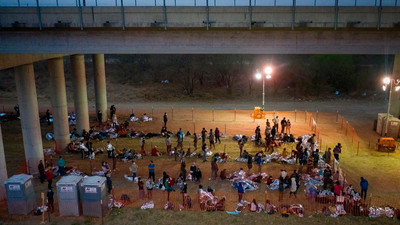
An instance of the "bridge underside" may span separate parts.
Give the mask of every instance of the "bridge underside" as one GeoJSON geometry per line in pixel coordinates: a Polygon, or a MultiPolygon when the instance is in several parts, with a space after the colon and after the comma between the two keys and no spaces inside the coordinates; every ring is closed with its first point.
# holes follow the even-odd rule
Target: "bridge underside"
{"type": "Polygon", "coordinates": [[[80,31],[75,30],[13,31],[3,30],[0,34],[0,54],[92,54],[96,53],[107,54],[396,54],[400,53],[400,31],[392,30],[336,30],[262,30],[258,31],[234,30],[214,30],[208,31],[196,29],[180,29],[163,31],[148,29],[126,30],[102,30],[97,29],[80,31]]]}

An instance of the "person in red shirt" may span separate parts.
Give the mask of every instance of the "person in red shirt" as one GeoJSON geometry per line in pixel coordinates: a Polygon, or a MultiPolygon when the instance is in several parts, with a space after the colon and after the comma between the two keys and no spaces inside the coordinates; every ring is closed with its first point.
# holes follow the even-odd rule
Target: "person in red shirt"
{"type": "Polygon", "coordinates": [[[220,131],[217,127],[215,130],[215,132],[216,142],[215,140],[216,144],[218,141],[220,145],[221,144],[220,137],[220,131]]]}
{"type": "Polygon", "coordinates": [[[337,181],[334,186],[334,195],[337,196],[341,196],[341,194],[342,186],[339,181],[337,181]]]}
{"type": "Polygon", "coordinates": [[[48,167],[48,168],[45,174],[46,179],[48,182],[48,189],[51,189],[52,188],[52,184],[53,174],[51,168],[52,167],[48,167]]]}
{"type": "Polygon", "coordinates": [[[143,200],[144,198],[144,184],[140,177],[139,176],[138,181],[139,196],[139,200],[143,200]]]}

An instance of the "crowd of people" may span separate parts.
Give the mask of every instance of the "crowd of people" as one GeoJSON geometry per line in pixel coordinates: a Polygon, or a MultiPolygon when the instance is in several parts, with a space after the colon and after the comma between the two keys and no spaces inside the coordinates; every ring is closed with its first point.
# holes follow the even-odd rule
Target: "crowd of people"
{"type": "MultiPolygon", "coordinates": [[[[175,133],[168,131],[168,117],[165,111],[162,120],[162,128],[159,134],[147,134],[136,132],[129,122],[141,121],[132,114],[128,120],[119,124],[116,112],[116,108],[113,104],[110,109],[110,124],[106,125],[101,122],[102,114],[98,112],[98,118],[101,129],[97,130],[93,127],[88,131],[79,132],[73,129],[70,137],[75,138],[67,148],[71,151],[81,152],[81,159],[94,159],[97,153],[107,152],[107,157],[113,161],[112,169],[105,160],[101,165],[103,174],[107,179],[107,189],[110,194],[113,188],[111,179],[111,175],[116,169],[116,160],[131,161],[129,168],[130,173],[129,180],[137,183],[138,195],[139,200],[152,199],[154,188],[168,192],[168,202],[171,191],[176,191],[176,186],[182,194],[182,204],[187,206],[190,198],[187,193],[188,182],[199,183],[199,193],[208,193],[207,196],[215,196],[215,190],[209,188],[204,192],[201,183],[204,179],[202,170],[207,170],[205,165],[201,163],[202,171],[195,161],[191,163],[189,170],[186,169],[185,158],[197,156],[207,163],[207,156],[211,154],[210,167],[211,174],[209,180],[215,181],[226,179],[226,169],[220,171],[219,163],[227,161],[227,153],[211,153],[211,150],[216,150],[216,144],[221,144],[221,138],[222,134],[218,128],[208,130],[203,127],[199,135],[194,132],[192,136],[189,132],[184,133],[181,128],[175,133]],[[167,167],[162,173],[162,178],[156,179],[156,165],[152,157],[148,162],[148,174],[139,174],[139,166],[137,162],[147,156],[163,156],[161,155],[172,156],[180,165],[180,170],[178,176],[169,176],[167,167]],[[117,149],[109,140],[104,148],[94,149],[92,141],[110,138],[115,134],[119,137],[135,137],[140,138],[140,151],[126,148],[117,149]],[[152,147],[150,152],[146,152],[146,139],[154,136],[163,137],[165,141],[166,153],[161,152],[157,146],[152,147]],[[193,138],[193,153],[189,147],[185,152],[183,144],[184,139],[189,137],[193,138]],[[197,153],[199,138],[201,142],[201,151],[197,153]],[[176,146],[172,147],[172,140],[176,136],[176,146]]],[[[261,126],[256,126],[254,137],[241,136],[237,140],[239,151],[239,158],[246,159],[248,170],[242,173],[244,178],[252,176],[252,171],[257,175],[251,179],[261,181],[263,171],[262,167],[266,153],[272,154],[276,148],[288,143],[296,143],[295,148],[289,153],[285,146],[279,156],[288,159],[293,159],[300,167],[289,176],[285,169],[281,170],[280,176],[275,181],[271,175],[266,176],[265,184],[269,187],[277,186],[280,202],[283,198],[284,189],[289,189],[289,198],[297,198],[298,191],[301,186],[302,175],[307,174],[313,176],[317,175],[322,177],[322,190],[330,190],[335,196],[348,195],[354,196],[355,191],[352,186],[339,177],[339,172],[330,168],[339,162],[342,146],[339,142],[333,149],[329,148],[324,152],[319,151],[316,134],[311,135],[306,138],[295,138],[291,132],[292,123],[284,117],[281,121],[277,115],[272,120],[266,119],[264,137],[261,133],[261,126]],[[258,147],[260,151],[253,155],[244,149],[249,139],[254,141],[254,145],[258,147]],[[253,171],[253,163],[257,164],[257,169],[253,171]],[[324,164],[319,163],[322,159],[324,164]]],[[[38,167],[40,174],[39,178],[42,184],[46,179],[48,183],[48,197],[50,203],[53,199],[52,182],[54,176],[52,166],[48,164],[44,166],[42,160],[38,167]]],[[[246,183],[239,180],[237,184],[238,202],[243,203],[246,190],[246,183]]],[[[57,161],[57,175],[64,176],[66,163],[61,155],[57,161]]],[[[361,177],[360,188],[361,196],[364,200],[367,196],[368,182],[365,178],[361,177]]],[[[249,204],[250,211],[257,211],[261,208],[254,198],[249,204]]],[[[267,200],[263,207],[271,213],[277,209],[267,200]]],[[[144,113],[142,121],[152,121],[144,113]]],[[[219,201],[210,200],[217,206],[219,201]]]]}

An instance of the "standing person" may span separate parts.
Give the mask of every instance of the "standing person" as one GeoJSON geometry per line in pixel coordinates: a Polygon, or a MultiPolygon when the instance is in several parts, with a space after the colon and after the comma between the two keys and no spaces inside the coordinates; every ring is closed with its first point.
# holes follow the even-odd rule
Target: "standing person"
{"type": "Polygon", "coordinates": [[[65,160],[61,157],[63,156],[59,156],[59,159],[57,160],[57,164],[59,168],[59,174],[60,176],[64,176],[65,172],[64,173],[65,164],[65,160]]]}
{"type": "Polygon", "coordinates": [[[287,123],[286,119],[284,116],[283,119],[281,121],[281,133],[284,133],[287,123]]]}
{"type": "Polygon", "coordinates": [[[167,116],[167,112],[165,112],[163,118],[164,123],[164,127],[167,127],[168,117],[167,116]]]}
{"type": "Polygon", "coordinates": [[[220,137],[220,129],[219,131],[218,126],[215,130],[215,135],[216,141],[214,142],[219,142],[219,144],[221,144],[220,137]]]}
{"type": "Polygon", "coordinates": [[[206,159],[207,147],[206,143],[203,143],[202,147],[203,157],[203,162],[204,162],[208,161],[206,159]]]}
{"type": "Polygon", "coordinates": [[[144,146],[145,148],[145,144],[146,140],[145,142],[145,136],[143,136],[143,138],[142,136],[140,140],[141,154],[144,155],[145,155],[145,151],[144,146]]]}
{"type": "Polygon", "coordinates": [[[271,133],[272,140],[275,140],[275,137],[277,130],[275,126],[273,128],[272,126],[271,133]]]}
{"type": "Polygon", "coordinates": [[[116,112],[116,107],[113,105],[111,105],[110,110],[110,119],[112,122],[113,116],[116,112]]]}
{"type": "Polygon", "coordinates": [[[244,142],[243,138],[238,141],[238,142],[240,153],[239,158],[242,157],[243,148],[244,146],[244,142]]]}
{"type": "Polygon", "coordinates": [[[335,185],[334,186],[334,191],[333,191],[335,196],[341,196],[342,186],[339,181],[336,181],[335,185]]]}
{"type": "Polygon", "coordinates": [[[110,173],[110,168],[107,162],[103,162],[102,165],[102,169],[104,173],[105,176],[110,173]]]}
{"type": "Polygon", "coordinates": [[[49,109],[47,109],[46,113],[45,117],[46,115],[46,119],[49,126],[51,124],[50,119],[51,117],[49,109]]]}
{"type": "Polygon", "coordinates": [[[186,181],[186,177],[187,173],[186,168],[186,163],[183,161],[181,161],[180,176],[182,180],[182,181],[186,181]]]}
{"type": "Polygon", "coordinates": [[[341,143],[338,143],[334,149],[333,151],[334,155],[334,157],[338,162],[339,160],[339,155],[341,152],[341,147],[342,149],[341,143]]]}
{"type": "Polygon", "coordinates": [[[171,151],[171,144],[170,135],[167,134],[165,140],[167,155],[170,155],[171,151]]]}
{"type": "Polygon", "coordinates": [[[42,160],[41,159],[38,165],[39,177],[41,183],[43,184],[45,179],[45,170],[44,165],[42,160]]]}
{"type": "Polygon", "coordinates": [[[183,138],[184,140],[183,134],[184,136],[182,129],[183,128],[179,128],[179,131],[177,133],[177,144],[176,148],[179,148],[180,147],[181,152],[183,149],[183,138]]]}
{"type": "Polygon", "coordinates": [[[45,174],[46,179],[48,182],[48,189],[51,189],[52,187],[52,183],[53,177],[52,168],[49,166],[47,169],[46,173],[45,174]]]}
{"type": "Polygon", "coordinates": [[[291,123],[289,119],[287,121],[286,128],[286,132],[289,134],[291,134],[291,123]]]}
{"type": "Polygon", "coordinates": [[[140,177],[138,177],[138,182],[139,196],[139,200],[143,200],[144,198],[144,193],[145,195],[144,190],[144,184],[140,177]]]}
{"type": "Polygon", "coordinates": [[[190,167],[190,171],[189,171],[192,178],[192,181],[195,181],[195,177],[197,169],[196,164],[195,162],[192,162],[192,165],[190,167]]]}
{"type": "Polygon", "coordinates": [[[313,158],[314,160],[313,164],[314,168],[318,168],[318,162],[320,157],[319,153],[319,149],[316,149],[313,154],[313,158]]]}
{"type": "Polygon", "coordinates": [[[111,141],[107,141],[107,148],[108,158],[112,158],[113,154],[113,152],[115,149],[111,143],[109,142],[111,141]]]}
{"type": "Polygon", "coordinates": [[[258,173],[261,174],[262,160],[262,154],[260,151],[257,155],[256,164],[257,162],[258,168],[258,173]]]}
{"type": "Polygon", "coordinates": [[[267,119],[265,131],[265,137],[266,139],[270,137],[271,133],[271,129],[270,124],[268,120],[269,119],[267,119]]]}
{"type": "Polygon", "coordinates": [[[132,161],[132,164],[129,168],[132,173],[132,179],[133,177],[132,181],[134,182],[135,178],[137,174],[137,171],[138,167],[136,163],[134,162],[136,161],[132,161]]]}
{"type": "Polygon", "coordinates": [[[209,138],[210,148],[211,150],[213,146],[215,150],[215,136],[212,129],[210,129],[209,138]]]}
{"type": "Polygon", "coordinates": [[[278,132],[279,132],[279,119],[277,115],[276,117],[272,119],[272,121],[274,125],[275,131],[278,132]]]}
{"type": "Polygon", "coordinates": [[[110,195],[112,190],[113,189],[111,177],[111,173],[107,173],[106,177],[106,181],[107,191],[110,195]]]}
{"type": "Polygon", "coordinates": [[[193,143],[194,147],[194,151],[198,150],[197,149],[198,138],[196,133],[192,134],[194,135],[193,143]]]}
{"type": "Polygon", "coordinates": [[[53,213],[54,209],[54,193],[51,188],[49,188],[47,194],[47,200],[48,204],[47,205],[50,213],[53,213]]]}
{"type": "Polygon", "coordinates": [[[279,178],[279,201],[282,201],[283,197],[284,187],[284,179],[281,175],[279,178]]]}
{"type": "Polygon", "coordinates": [[[362,177],[360,178],[361,180],[360,184],[361,190],[361,196],[365,201],[367,194],[368,186],[369,184],[367,180],[362,177]]]}
{"type": "Polygon", "coordinates": [[[326,164],[330,164],[331,160],[331,148],[327,148],[329,149],[325,152],[325,162],[326,164]]]}
{"type": "Polygon", "coordinates": [[[152,200],[152,191],[154,187],[154,183],[152,179],[149,177],[146,181],[145,186],[146,184],[147,194],[147,198],[150,200],[152,200]]]}
{"type": "Polygon", "coordinates": [[[97,119],[100,124],[102,123],[102,113],[99,109],[97,112],[97,119]]]}
{"type": "Polygon", "coordinates": [[[183,187],[181,192],[182,194],[182,202],[183,200],[182,205],[185,206],[186,204],[185,199],[187,195],[187,183],[185,182],[183,182],[183,187]]]}
{"type": "Polygon", "coordinates": [[[217,162],[217,158],[214,158],[211,163],[211,178],[212,180],[216,180],[219,168],[218,167],[217,162]]]}
{"type": "Polygon", "coordinates": [[[20,117],[20,113],[19,106],[17,103],[14,107],[14,109],[16,112],[16,116],[19,117],[20,117]]]}
{"type": "Polygon", "coordinates": [[[290,198],[292,194],[293,194],[295,198],[297,198],[296,196],[297,188],[297,184],[296,179],[293,175],[291,178],[290,194],[289,197],[290,198]]]}
{"type": "Polygon", "coordinates": [[[251,172],[251,171],[253,164],[253,160],[252,155],[248,154],[247,159],[249,160],[247,161],[248,167],[248,174],[252,173],[251,172]]]}
{"type": "Polygon", "coordinates": [[[117,153],[118,152],[114,151],[112,153],[112,160],[113,164],[112,167],[113,171],[115,171],[117,167],[117,153]]]}
{"type": "Polygon", "coordinates": [[[151,160],[149,166],[148,164],[149,174],[149,178],[153,178],[153,182],[155,182],[155,163],[154,165],[153,160],[151,160]]]}
{"type": "Polygon", "coordinates": [[[201,132],[202,144],[204,144],[205,143],[206,135],[207,132],[205,128],[203,128],[201,132]]]}
{"type": "Polygon", "coordinates": [[[244,189],[242,181],[239,181],[238,184],[238,188],[237,186],[238,192],[238,202],[241,202],[243,197],[244,192],[245,194],[245,189],[244,189]]]}

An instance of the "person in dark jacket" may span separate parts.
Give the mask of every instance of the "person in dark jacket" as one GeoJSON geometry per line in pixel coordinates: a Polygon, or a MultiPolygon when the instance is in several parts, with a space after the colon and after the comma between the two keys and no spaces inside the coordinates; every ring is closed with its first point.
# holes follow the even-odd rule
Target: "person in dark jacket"
{"type": "Polygon", "coordinates": [[[54,209],[54,193],[51,188],[49,188],[47,194],[48,208],[50,213],[53,213],[54,209]]]}
{"type": "Polygon", "coordinates": [[[361,196],[365,201],[367,194],[368,186],[369,184],[367,180],[362,177],[360,178],[361,180],[360,184],[361,190],[361,196]]]}
{"type": "Polygon", "coordinates": [[[43,185],[45,178],[45,170],[44,165],[42,160],[41,159],[38,166],[39,176],[40,181],[43,185]]]}
{"type": "Polygon", "coordinates": [[[168,112],[165,112],[163,118],[164,123],[164,127],[168,126],[167,125],[168,120],[167,113],[168,112]]]}

